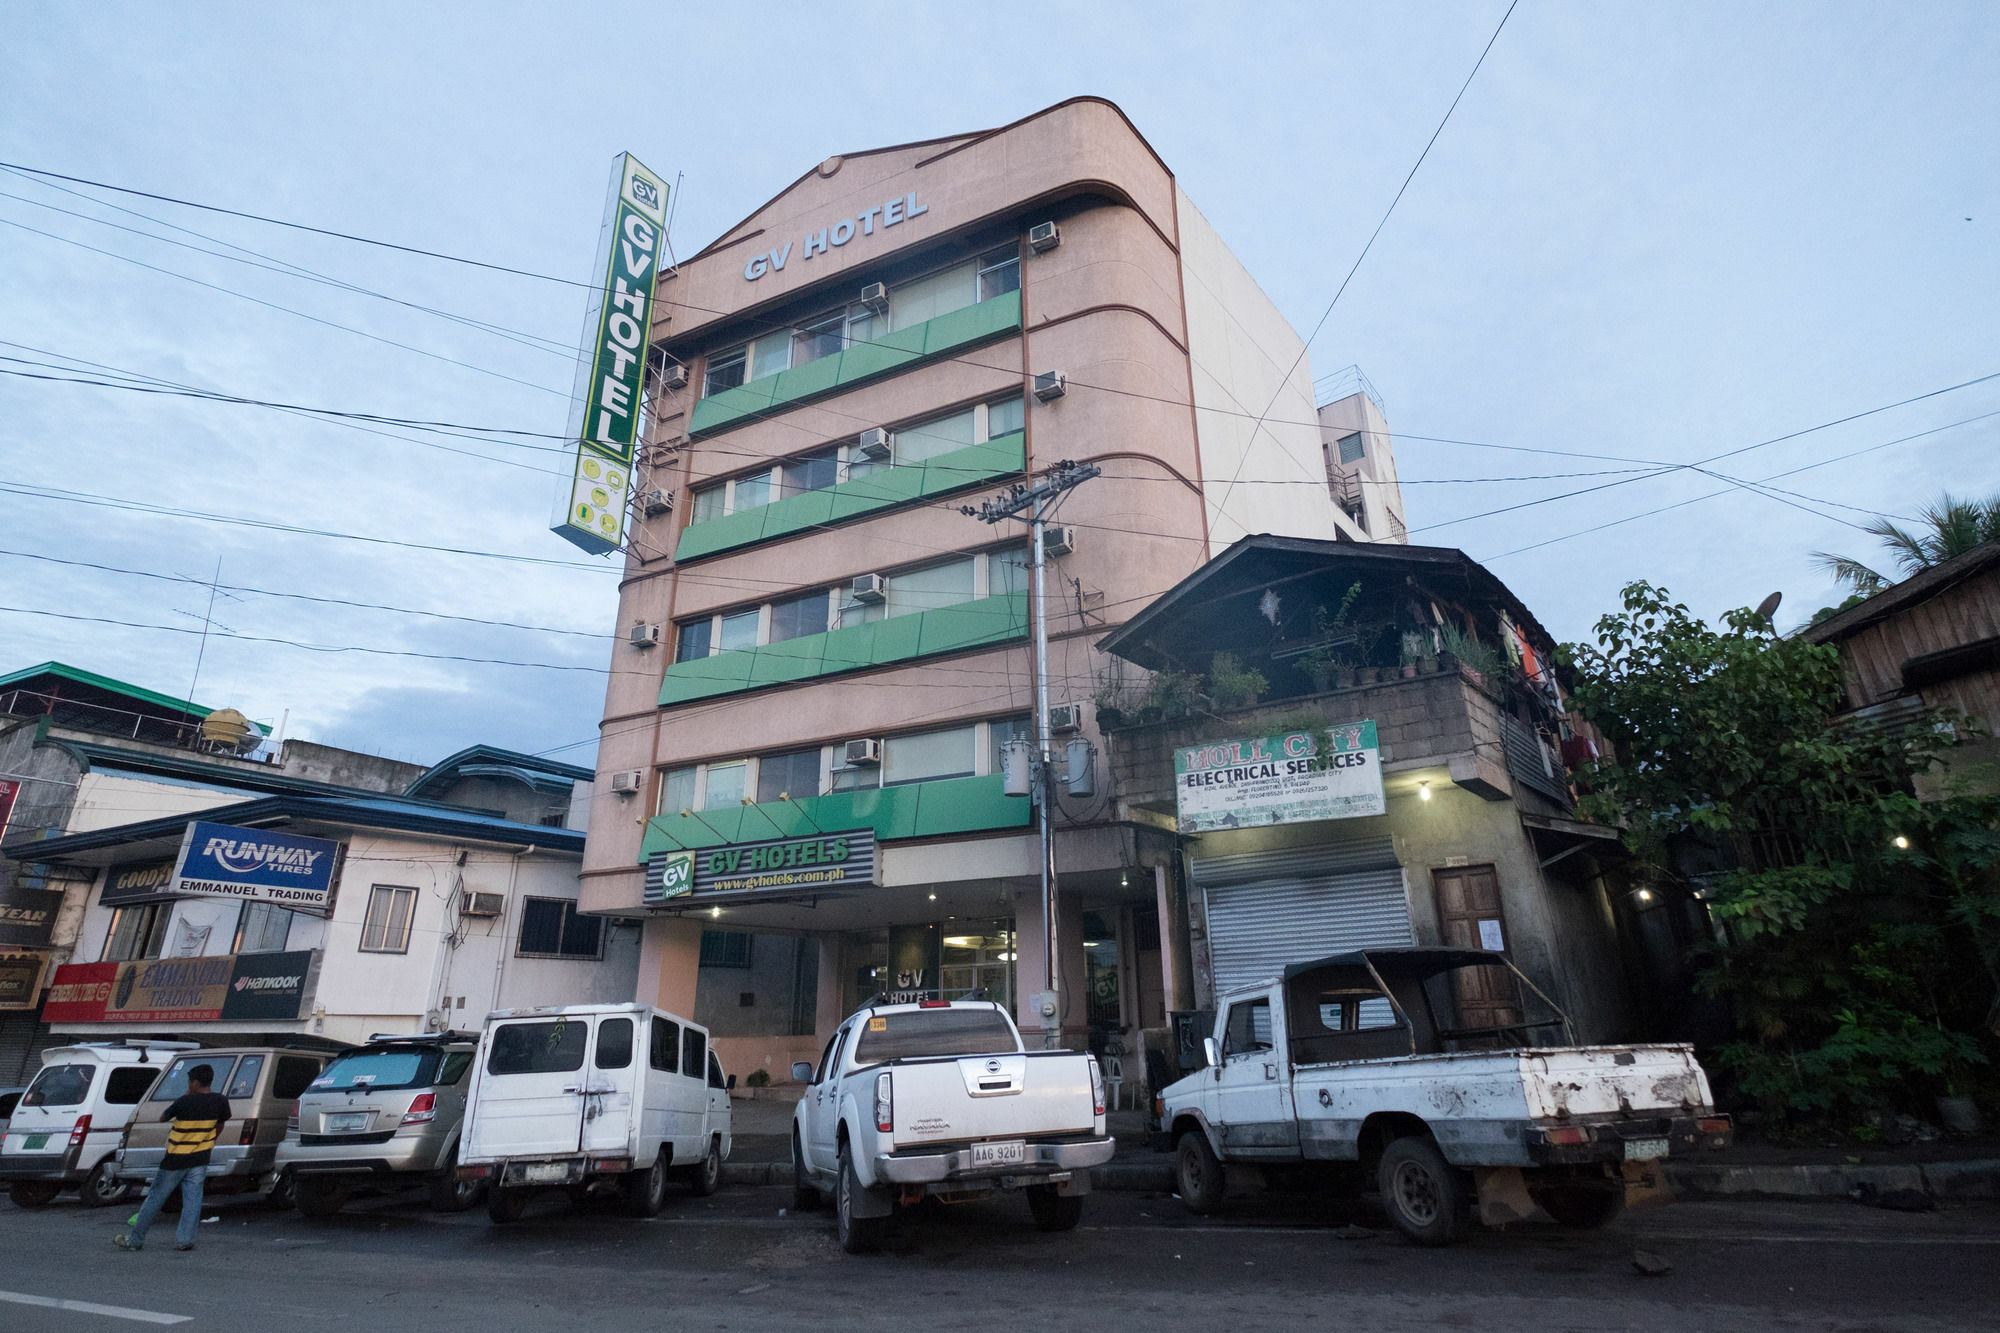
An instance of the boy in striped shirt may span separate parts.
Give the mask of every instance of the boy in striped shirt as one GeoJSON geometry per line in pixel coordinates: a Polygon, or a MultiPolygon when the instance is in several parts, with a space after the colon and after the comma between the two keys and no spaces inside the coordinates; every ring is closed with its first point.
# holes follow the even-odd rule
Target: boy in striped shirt
{"type": "Polygon", "coordinates": [[[114,1236],[114,1245],[133,1252],[143,1248],[145,1235],[176,1188],[182,1192],[182,1208],[176,1230],[176,1251],[192,1251],[199,1223],[205,1179],[212,1151],[232,1110],[227,1099],[212,1091],[213,1068],[203,1063],[188,1070],[187,1092],[169,1106],[160,1119],[172,1122],[164,1157],[129,1231],[114,1236]]]}

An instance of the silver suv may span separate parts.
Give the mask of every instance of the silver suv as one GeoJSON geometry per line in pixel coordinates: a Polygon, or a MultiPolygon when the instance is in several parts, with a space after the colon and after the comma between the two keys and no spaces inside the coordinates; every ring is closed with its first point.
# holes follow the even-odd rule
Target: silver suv
{"type": "Polygon", "coordinates": [[[477,1202],[482,1182],[457,1179],[458,1146],[476,1037],[453,1033],[402,1036],[375,1035],[362,1047],[339,1055],[304,1092],[277,1154],[278,1169],[293,1181],[295,1206],[308,1217],[332,1217],[357,1190],[401,1188],[424,1182],[433,1209],[459,1211],[477,1202]]]}

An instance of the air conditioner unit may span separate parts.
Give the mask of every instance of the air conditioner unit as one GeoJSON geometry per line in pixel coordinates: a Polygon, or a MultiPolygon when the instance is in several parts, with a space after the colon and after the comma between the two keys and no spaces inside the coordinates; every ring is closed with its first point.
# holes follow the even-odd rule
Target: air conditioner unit
{"type": "Polygon", "coordinates": [[[673,392],[685,388],[689,381],[689,375],[686,366],[677,362],[672,362],[666,365],[660,377],[661,391],[673,392]]]}
{"type": "Polygon", "coordinates": [[[893,451],[893,435],[883,427],[873,427],[858,433],[856,449],[860,457],[873,461],[889,461],[893,451]]]}
{"type": "Polygon", "coordinates": [[[629,642],[634,648],[645,649],[657,646],[661,640],[661,627],[657,624],[643,622],[632,626],[629,632],[629,642]]]}
{"type": "Polygon", "coordinates": [[[1027,238],[1030,249],[1037,253],[1043,253],[1060,245],[1060,231],[1055,221],[1046,221],[1034,225],[1029,229],[1027,238]]]}
{"type": "Polygon", "coordinates": [[[1063,396],[1066,391],[1066,376],[1061,372],[1052,370],[1037,373],[1034,377],[1033,392],[1039,401],[1048,402],[1063,396]]]}
{"type": "Polygon", "coordinates": [[[851,600],[858,603],[871,604],[883,602],[886,597],[887,582],[883,576],[877,573],[869,573],[855,577],[852,582],[850,592],[851,600]]]}
{"type": "Polygon", "coordinates": [[[643,789],[645,777],[644,770],[622,770],[611,773],[610,787],[612,792],[621,795],[635,795],[643,789]]]}
{"type": "Polygon", "coordinates": [[[504,909],[504,898],[502,894],[493,892],[470,892],[461,900],[460,915],[466,917],[492,918],[500,916],[504,909]]]}
{"type": "Polygon", "coordinates": [[[1048,714],[1050,731],[1060,733],[1074,732],[1080,729],[1083,719],[1083,705],[1076,703],[1050,705],[1048,714]]]}
{"type": "Polygon", "coordinates": [[[858,302],[878,315],[885,315],[889,308],[888,292],[885,284],[878,282],[863,285],[858,302]]]}
{"type": "Polygon", "coordinates": [[[644,493],[641,501],[643,510],[646,516],[650,517],[672,512],[674,505],[674,496],[672,492],[664,489],[653,489],[644,493]]]}
{"type": "Polygon", "coordinates": [[[1066,556],[1075,550],[1077,537],[1075,528],[1068,526],[1052,526],[1044,529],[1043,548],[1046,555],[1052,557],[1066,556]]]}
{"type": "Polygon", "coordinates": [[[881,740],[871,738],[849,740],[844,743],[842,755],[843,767],[862,767],[879,765],[881,761],[881,740]]]}

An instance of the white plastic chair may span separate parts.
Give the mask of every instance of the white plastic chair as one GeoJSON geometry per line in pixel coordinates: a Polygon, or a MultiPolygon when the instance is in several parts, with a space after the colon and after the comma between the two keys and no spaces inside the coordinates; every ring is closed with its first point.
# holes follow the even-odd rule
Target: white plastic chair
{"type": "Polygon", "coordinates": [[[1099,1059],[1102,1076],[1108,1090],[1111,1109],[1121,1110],[1122,1086],[1124,1079],[1122,1067],[1122,1056],[1107,1050],[1099,1059]]]}

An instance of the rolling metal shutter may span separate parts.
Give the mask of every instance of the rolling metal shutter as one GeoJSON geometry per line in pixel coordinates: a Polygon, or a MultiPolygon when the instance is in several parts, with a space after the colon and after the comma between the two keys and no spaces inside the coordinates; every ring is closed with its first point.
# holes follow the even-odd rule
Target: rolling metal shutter
{"type": "Polygon", "coordinates": [[[25,1084],[34,1070],[39,1069],[38,1051],[44,1032],[41,1024],[39,1011],[33,1010],[0,1011],[0,1087],[25,1084]]]}
{"type": "Polygon", "coordinates": [[[1389,837],[1196,861],[1191,876],[1204,892],[1213,983],[1217,993],[1278,975],[1289,964],[1360,948],[1406,946],[1414,943],[1404,877],[1389,837]]]}

